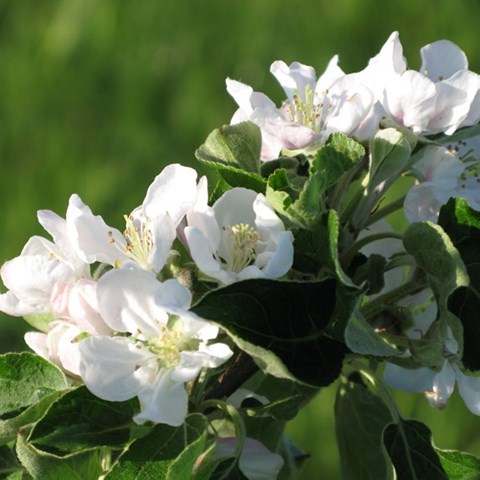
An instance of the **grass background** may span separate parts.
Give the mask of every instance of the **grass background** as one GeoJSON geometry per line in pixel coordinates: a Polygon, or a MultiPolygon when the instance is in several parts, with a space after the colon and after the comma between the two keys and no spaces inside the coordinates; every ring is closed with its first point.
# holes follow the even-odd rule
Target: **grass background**
{"type": "MultiPolygon", "coordinates": [[[[371,0],[305,0],[296,2],[281,0],[174,0],[131,2],[123,0],[0,0],[0,263],[17,255],[30,235],[43,234],[34,213],[39,209],[51,209],[64,216],[69,196],[75,192],[110,224],[121,228],[124,214],[140,203],[149,184],[166,164],[176,162],[194,166],[194,151],[212,129],[228,122],[236,107],[225,90],[224,79],[228,76],[249,84],[280,102],[283,93],[267,69],[274,60],[297,61],[315,66],[320,74],[333,54],[339,53],[342,68],[348,72],[362,69],[394,30],[398,30],[411,68],[420,67],[419,47],[445,37],[460,45],[469,57],[471,70],[480,71],[479,27],[480,2],[440,0],[382,2],[371,0]]],[[[338,455],[334,441],[333,406],[335,387],[326,390],[288,426],[291,437],[314,455],[304,471],[304,478],[338,478],[338,455]]],[[[439,446],[465,449],[480,455],[479,419],[467,412],[460,399],[455,395],[445,412],[432,411],[422,398],[397,395],[404,415],[420,418],[429,425],[439,446]]],[[[24,349],[22,334],[27,329],[22,320],[0,315],[0,352],[24,349]]]]}

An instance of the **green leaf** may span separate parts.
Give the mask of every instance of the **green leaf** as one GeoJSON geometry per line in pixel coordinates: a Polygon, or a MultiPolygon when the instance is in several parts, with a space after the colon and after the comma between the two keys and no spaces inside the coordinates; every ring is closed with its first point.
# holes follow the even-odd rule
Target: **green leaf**
{"type": "Polygon", "coordinates": [[[254,122],[243,122],[235,125],[228,125],[215,129],[207,138],[204,144],[197,149],[196,153],[197,159],[212,163],[217,163],[232,167],[252,173],[260,174],[260,156],[262,140],[260,128],[254,122]]]}
{"type": "Polygon", "coordinates": [[[355,375],[344,381],[340,384],[335,401],[335,425],[340,458],[340,462],[342,478],[346,480],[355,479],[370,480],[388,480],[393,479],[393,469],[389,459],[385,458],[382,440],[382,434],[385,427],[391,420],[389,411],[385,404],[366,387],[360,379],[355,375]]]}
{"type": "Polygon", "coordinates": [[[365,155],[365,150],[363,146],[354,140],[341,133],[335,133],[330,136],[325,145],[318,152],[311,165],[310,172],[311,176],[316,176],[321,180],[322,186],[322,192],[336,184],[342,177],[346,173],[352,169],[365,155]]]}
{"type": "Polygon", "coordinates": [[[37,402],[44,397],[58,390],[63,390],[67,388],[67,384],[65,376],[58,368],[46,360],[34,354],[24,352],[22,353],[10,353],[0,356],[0,415],[7,415],[11,417],[13,413],[37,402]]]}
{"type": "Polygon", "coordinates": [[[387,357],[398,355],[400,352],[388,343],[383,337],[376,333],[372,326],[366,321],[361,312],[356,310],[350,318],[345,331],[345,338],[346,344],[352,352],[364,355],[369,355],[387,357]]]}
{"type": "Polygon", "coordinates": [[[449,311],[448,302],[449,297],[456,289],[469,285],[469,278],[466,268],[458,251],[455,247],[450,238],[440,226],[429,222],[418,222],[410,225],[404,235],[404,244],[406,251],[414,257],[417,264],[427,275],[428,282],[435,295],[438,307],[438,319],[433,324],[421,340],[412,343],[411,353],[426,365],[433,367],[440,367],[444,362],[443,347],[447,327],[451,328],[454,336],[459,344],[459,352],[463,352],[463,344],[462,329],[459,319],[449,311]]]}
{"type": "Polygon", "coordinates": [[[14,439],[15,439],[21,428],[27,425],[32,424],[43,416],[52,403],[67,392],[67,390],[63,391],[56,391],[44,397],[36,403],[30,406],[20,414],[6,420],[0,420],[0,444],[6,443],[14,439]]]}
{"type": "Polygon", "coordinates": [[[343,344],[326,336],[322,333],[333,320],[336,303],[337,283],[334,279],[320,282],[285,282],[261,279],[243,281],[211,292],[201,299],[191,310],[200,316],[215,322],[224,328],[239,348],[248,353],[262,370],[276,377],[298,381],[315,386],[329,385],[340,373],[345,351],[343,344]]]}
{"type": "Polygon", "coordinates": [[[449,237],[440,226],[429,222],[417,222],[410,225],[405,232],[403,241],[406,251],[414,257],[418,266],[426,272],[429,278],[429,283],[437,297],[440,306],[445,306],[449,295],[457,288],[461,286],[467,286],[469,282],[467,271],[460,255],[449,237]]]}
{"type": "Polygon", "coordinates": [[[36,448],[31,444],[27,442],[23,435],[19,435],[17,439],[16,448],[17,455],[22,465],[35,480],[76,480],[95,479],[99,478],[102,472],[102,462],[104,451],[100,448],[81,451],[70,455],[63,456],[59,456],[44,452],[36,448]]]}
{"type": "Polygon", "coordinates": [[[411,148],[409,142],[401,132],[394,128],[386,128],[388,129],[379,130],[375,135],[371,143],[371,151],[369,175],[369,181],[367,191],[379,190],[384,191],[386,187],[395,181],[407,168],[410,162],[411,148]]]}
{"type": "Polygon", "coordinates": [[[383,436],[384,445],[394,465],[398,480],[448,480],[448,477],[432,444],[431,439],[431,433],[427,426],[418,421],[412,420],[400,420],[400,423],[392,423],[385,428],[383,436]]]}
{"type": "Polygon", "coordinates": [[[448,476],[449,480],[476,480],[480,479],[480,459],[477,457],[469,453],[452,450],[443,450],[435,448],[436,451],[440,459],[441,464],[448,476]]]}
{"type": "Polygon", "coordinates": [[[149,434],[133,442],[125,453],[121,455],[113,467],[106,476],[104,480],[159,480],[163,479],[188,480],[192,477],[192,473],[195,461],[203,450],[205,446],[208,423],[205,417],[200,414],[190,414],[182,426],[177,427],[161,424],[155,425],[149,434]]]}
{"type": "Polygon", "coordinates": [[[335,276],[345,285],[356,289],[357,287],[343,270],[340,263],[338,251],[338,244],[340,224],[337,212],[333,210],[330,210],[321,216],[320,221],[308,230],[300,230],[295,238],[295,262],[294,267],[300,271],[317,274],[321,267],[328,269],[329,273],[335,276]]]}
{"type": "Polygon", "coordinates": [[[21,475],[23,469],[19,463],[15,454],[11,449],[5,445],[1,445],[0,448],[0,479],[6,479],[15,478],[15,474],[20,480],[22,478],[21,475]]]}
{"type": "Polygon", "coordinates": [[[470,281],[469,285],[455,290],[449,298],[448,307],[461,321],[463,328],[463,355],[462,360],[465,367],[473,371],[480,370],[480,352],[478,348],[480,340],[480,323],[476,320],[480,309],[480,262],[478,254],[478,246],[480,242],[480,213],[470,208],[465,200],[457,198],[449,201],[440,211],[439,224],[445,229],[461,256],[466,268],[470,281]]]}
{"type": "Polygon", "coordinates": [[[363,157],[365,153],[363,146],[342,134],[338,133],[330,136],[325,146],[321,148],[311,162],[307,179],[303,182],[303,176],[300,188],[288,177],[286,169],[282,169],[282,173],[274,173],[270,175],[267,187],[267,200],[281,214],[297,225],[306,228],[310,228],[319,221],[320,217],[328,208],[327,201],[324,194],[341,180],[363,157]]]}
{"type": "Polygon", "coordinates": [[[204,144],[198,148],[195,154],[197,159],[220,174],[223,179],[232,187],[240,186],[246,188],[252,189],[260,193],[265,193],[266,182],[260,175],[261,132],[258,126],[251,122],[243,122],[238,124],[224,126],[213,131],[207,138],[204,144]]]}
{"type": "Polygon", "coordinates": [[[133,415],[138,411],[138,402],[134,400],[122,402],[108,402],[95,396],[82,386],[65,394],[58,400],[53,403],[44,417],[35,425],[28,439],[34,446],[48,452],[56,454],[62,454],[80,451],[93,447],[104,446],[118,447],[124,445],[129,441],[133,415]]]}

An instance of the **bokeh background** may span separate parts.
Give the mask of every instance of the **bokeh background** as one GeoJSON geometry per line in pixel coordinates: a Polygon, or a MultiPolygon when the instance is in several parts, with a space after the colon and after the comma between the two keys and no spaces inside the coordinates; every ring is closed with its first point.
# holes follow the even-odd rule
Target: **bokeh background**
{"type": "MultiPolygon", "coordinates": [[[[303,0],[298,2],[281,0],[163,0],[136,2],[123,0],[0,0],[0,263],[17,255],[30,235],[43,234],[36,220],[37,209],[51,209],[64,216],[69,196],[75,192],[111,225],[121,228],[124,214],[140,203],[151,180],[168,163],[196,164],[193,153],[212,129],[228,122],[236,107],[225,90],[225,76],[241,80],[281,102],[282,91],[268,71],[273,60],[281,59],[289,63],[295,60],[314,66],[320,74],[333,54],[339,53],[342,68],[348,72],[362,69],[394,30],[398,30],[411,69],[420,67],[419,47],[445,37],[460,45],[469,57],[471,69],[480,73],[479,32],[480,2],[440,0],[411,1],[337,0],[303,0]]],[[[329,387],[287,427],[291,438],[313,455],[303,473],[303,479],[338,479],[338,453],[335,445],[333,411],[335,388],[329,387]]],[[[467,412],[456,393],[444,412],[432,410],[421,397],[397,395],[404,416],[420,418],[432,429],[437,445],[444,448],[459,448],[480,455],[480,419],[467,412]]],[[[25,349],[22,336],[27,327],[21,320],[0,315],[0,352],[25,349]]]]}

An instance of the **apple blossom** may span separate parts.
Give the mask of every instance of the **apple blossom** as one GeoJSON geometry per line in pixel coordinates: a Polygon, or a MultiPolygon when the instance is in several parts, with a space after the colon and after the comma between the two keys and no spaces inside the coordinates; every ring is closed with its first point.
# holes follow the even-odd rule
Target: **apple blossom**
{"type": "Polygon", "coordinates": [[[90,278],[90,267],[79,256],[68,230],[68,222],[55,213],[47,210],[39,210],[38,219],[40,223],[53,238],[53,242],[40,236],[31,237],[22,250],[20,256],[4,263],[0,270],[0,274],[5,285],[10,291],[0,295],[0,310],[11,315],[19,316],[51,313],[51,296],[56,286],[73,282],[81,278],[90,278]]]}
{"type": "Polygon", "coordinates": [[[464,198],[473,209],[480,210],[480,192],[478,178],[479,162],[478,137],[461,142],[459,146],[449,148],[442,146],[428,146],[423,149],[420,159],[416,162],[413,168],[414,175],[419,179],[420,183],[411,187],[406,196],[404,204],[405,214],[409,222],[420,221],[437,221],[440,208],[447,203],[451,197],[464,198]]]}
{"type": "Polygon", "coordinates": [[[87,337],[79,342],[80,362],[80,374],[87,388],[98,397],[112,401],[120,401],[138,397],[141,410],[133,419],[138,423],[152,421],[177,426],[183,423],[187,410],[187,393],[184,384],[196,378],[203,368],[214,368],[226,361],[232,353],[228,346],[222,343],[208,344],[218,335],[218,327],[199,318],[188,310],[191,298],[190,292],[173,279],[161,283],[149,272],[137,268],[129,267],[108,272],[100,278],[97,290],[100,312],[107,325],[116,333],[112,336],[100,335],[87,337]]]}
{"type": "Polygon", "coordinates": [[[87,206],[83,204],[78,196],[71,196],[67,218],[69,218],[77,248],[85,261],[91,263],[98,261],[118,267],[132,261],[145,269],[158,273],[163,267],[169,255],[172,244],[176,237],[176,230],[188,210],[195,202],[198,196],[205,195],[207,186],[205,177],[196,183],[197,174],[194,169],[175,164],[166,167],[155,179],[148,189],[142,205],[133,210],[126,218],[126,227],[123,234],[117,230],[107,225],[100,216],[95,216],[87,206]]]}
{"type": "Polygon", "coordinates": [[[211,208],[206,204],[199,204],[187,214],[188,225],[184,231],[185,236],[190,253],[200,271],[224,285],[250,278],[279,278],[288,272],[293,262],[293,234],[285,229],[283,223],[268,204],[264,196],[248,189],[238,187],[225,192],[211,208]]]}
{"type": "Polygon", "coordinates": [[[476,415],[480,415],[480,378],[465,375],[459,366],[458,351],[458,344],[449,327],[448,332],[444,345],[445,360],[440,371],[436,371],[425,367],[410,370],[387,362],[384,374],[387,384],[396,389],[411,392],[423,392],[431,405],[437,408],[444,408],[454,389],[456,382],[460,393],[468,409],[476,415]]]}
{"type": "Polygon", "coordinates": [[[334,56],[324,73],[317,81],[314,68],[295,62],[288,66],[282,61],[275,61],[270,69],[285,91],[287,98],[279,108],[265,95],[240,82],[229,79],[226,80],[227,90],[237,103],[239,108],[232,118],[231,124],[250,119],[262,129],[262,160],[271,160],[278,157],[282,149],[292,150],[301,149],[324,142],[332,132],[340,132],[351,135],[366,117],[372,105],[372,96],[368,88],[356,81],[355,77],[347,75],[337,66],[338,57],[334,56]]]}

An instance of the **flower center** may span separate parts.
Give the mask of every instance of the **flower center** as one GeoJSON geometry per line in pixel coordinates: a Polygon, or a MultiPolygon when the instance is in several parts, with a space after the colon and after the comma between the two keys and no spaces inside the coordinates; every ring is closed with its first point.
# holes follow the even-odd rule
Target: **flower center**
{"type": "Polygon", "coordinates": [[[149,229],[150,220],[146,218],[136,218],[131,215],[129,216],[125,216],[126,226],[124,234],[127,244],[126,249],[126,254],[145,269],[150,269],[149,256],[153,246],[153,242],[151,230],[149,229]]]}
{"type": "Polygon", "coordinates": [[[173,368],[178,365],[181,357],[181,352],[187,350],[197,350],[199,340],[186,337],[181,326],[181,322],[179,318],[171,316],[167,326],[161,327],[158,336],[149,338],[145,344],[146,348],[157,357],[157,362],[160,368],[173,368]]]}
{"type": "Polygon", "coordinates": [[[304,95],[295,94],[290,102],[286,102],[284,107],[290,120],[294,123],[305,126],[319,132],[323,129],[324,123],[329,111],[332,108],[332,104],[326,102],[328,90],[324,92],[322,101],[318,98],[318,94],[311,89],[310,85],[306,85],[304,95]]]}
{"type": "Polygon", "coordinates": [[[222,243],[219,249],[219,255],[221,260],[225,265],[228,270],[238,273],[253,262],[256,257],[255,245],[260,237],[259,233],[254,228],[247,224],[240,223],[233,226],[222,226],[223,233],[222,238],[222,243]]]}

